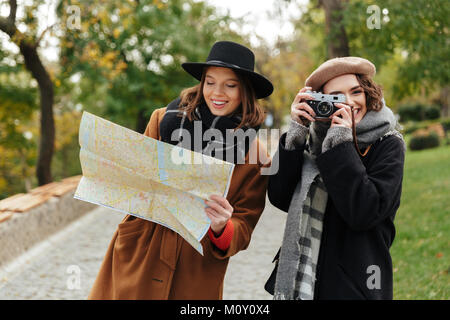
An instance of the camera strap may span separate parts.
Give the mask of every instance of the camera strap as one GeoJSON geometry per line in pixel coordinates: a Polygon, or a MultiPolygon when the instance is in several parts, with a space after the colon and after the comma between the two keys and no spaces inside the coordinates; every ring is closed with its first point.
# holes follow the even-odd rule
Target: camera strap
{"type": "Polygon", "coordinates": [[[352,125],[352,132],[354,144],[356,149],[360,156],[364,157],[365,156],[366,156],[372,145],[369,145],[364,152],[364,153],[361,152],[357,143],[356,128],[354,116],[353,108],[354,107],[350,106],[351,107],[352,125]]]}

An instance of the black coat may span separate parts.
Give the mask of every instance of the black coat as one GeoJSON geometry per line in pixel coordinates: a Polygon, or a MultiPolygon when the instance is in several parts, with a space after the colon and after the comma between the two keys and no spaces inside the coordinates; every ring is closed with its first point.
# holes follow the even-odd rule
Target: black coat
{"type": "MultiPolygon", "coordinates": [[[[359,156],[352,142],[346,142],[338,145],[317,157],[316,162],[328,192],[328,201],[324,217],[322,238],[316,273],[315,299],[393,299],[392,263],[389,251],[395,236],[394,218],[400,203],[404,162],[404,151],[403,142],[399,137],[392,135],[374,143],[365,158],[359,156]]],[[[278,152],[279,168],[277,173],[269,178],[268,195],[270,202],[278,208],[287,212],[295,188],[300,179],[303,160],[303,148],[291,151],[284,149],[285,133],[280,140],[278,152]]],[[[277,161],[276,154],[273,161],[277,161]]]]}

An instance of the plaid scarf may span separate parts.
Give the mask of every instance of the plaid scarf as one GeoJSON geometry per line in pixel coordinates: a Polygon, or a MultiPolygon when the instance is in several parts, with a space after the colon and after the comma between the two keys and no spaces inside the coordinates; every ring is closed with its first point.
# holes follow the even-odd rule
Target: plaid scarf
{"type": "Polygon", "coordinates": [[[320,175],[317,175],[310,188],[304,203],[301,214],[300,233],[305,235],[305,237],[300,237],[299,241],[301,256],[300,254],[299,267],[295,280],[294,297],[298,297],[303,300],[312,300],[314,295],[314,286],[316,278],[316,269],[322,233],[322,229],[324,214],[328,197],[327,192],[320,175]]]}
{"type": "Polygon", "coordinates": [[[305,150],[301,182],[297,186],[289,208],[283,242],[280,253],[280,261],[276,278],[274,300],[290,300],[297,299],[312,300],[314,296],[314,290],[316,278],[316,270],[322,232],[323,219],[326,207],[328,196],[327,192],[314,161],[313,156],[305,150]]]}

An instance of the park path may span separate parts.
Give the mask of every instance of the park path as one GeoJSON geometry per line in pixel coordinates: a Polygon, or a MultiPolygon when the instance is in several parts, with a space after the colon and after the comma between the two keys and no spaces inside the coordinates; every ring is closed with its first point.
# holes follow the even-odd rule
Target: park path
{"type": "MultiPolygon", "coordinates": [[[[115,211],[102,207],[98,207],[75,221],[56,234],[36,245],[21,256],[0,269],[0,299],[12,300],[23,299],[39,299],[57,300],[86,299],[99,269],[105,253],[114,232],[124,215],[115,211]],[[73,280],[75,274],[79,274],[79,286],[73,280]]],[[[278,249],[282,239],[286,215],[274,207],[267,201],[266,209],[254,231],[251,243],[248,249],[239,253],[231,258],[225,279],[224,288],[224,299],[270,299],[273,297],[264,290],[263,286],[273,267],[271,261],[278,249]]]]}

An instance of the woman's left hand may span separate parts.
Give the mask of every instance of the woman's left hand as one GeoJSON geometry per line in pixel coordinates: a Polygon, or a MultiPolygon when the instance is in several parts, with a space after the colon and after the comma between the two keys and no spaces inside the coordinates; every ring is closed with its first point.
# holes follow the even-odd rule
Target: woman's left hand
{"type": "Polygon", "coordinates": [[[331,120],[331,126],[329,127],[336,127],[338,126],[352,128],[352,116],[351,111],[352,113],[350,106],[344,104],[338,103],[334,104],[339,108],[334,114],[330,116],[331,120]]]}
{"type": "Polygon", "coordinates": [[[212,195],[208,198],[211,200],[205,200],[205,204],[208,206],[205,209],[206,215],[210,218],[211,222],[211,229],[216,235],[220,235],[224,229],[228,221],[231,217],[234,209],[229,203],[227,199],[221,196],[217,195],[212,195]]]}

